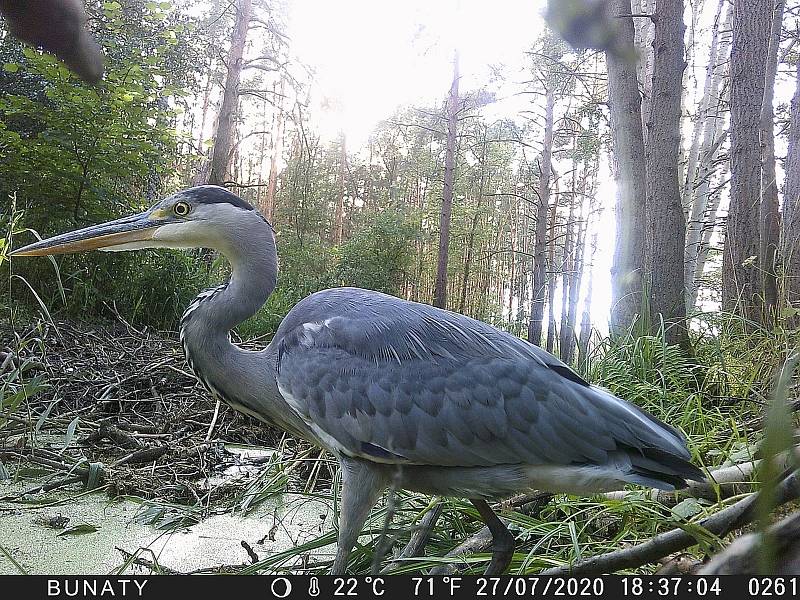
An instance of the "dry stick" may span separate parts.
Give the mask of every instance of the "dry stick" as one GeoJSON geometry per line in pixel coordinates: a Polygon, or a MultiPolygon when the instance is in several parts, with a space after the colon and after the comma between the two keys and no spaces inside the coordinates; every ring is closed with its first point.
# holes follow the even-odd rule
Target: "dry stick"
{"type": "Polygon", "coordinates": [[[186,574],[162,565],[140,557],[136,554],[131,553],[119,547],[114,548],[121,553],[126,562],[147,568],[156,573],[162,573],[168,575],[182,575],[186,574]]]}
{"type": "Polygon", "coordinates": [[[137,464],[153,462],[168,452],[170,448],[167,444],[162,446],[152,447],[140,449],[133,452],[120,459],[111,465],[112,468],[127,464],[137,464]]]}
{"type": "Polygon", "coordinates": [[[76,483],[84,483],[87,477],[83,476],[76,476],[55,481],[48,484],[43,484],[27,490],[18,493],[13,495],[4,496],[0,497],[0,500],[5,501],[12,501],[17,500],[27,495],[51,491],[64,486],[76,483]]]}
{"type": "Polygon", "coordinates": [[[241,545],[247,553],[250,559],[252,564],[258,563],[260,559],[253,549],[246,540],[241,540],[241,545]]]}
{"type": "MultiPolygon", "coordinates": [[[[763,535],[758,533],[750,533],[737,539],[724,550],[713,557],[710,562],[700,568],[696,574],[701,575],[763,575],[759,569],[759,556],[763,549],[763,535]]],[[[772,576],[790,576],[796,574],[797,562],[800,551],[800,511],[796,511],[789,516],[771,526],[768,533],[772,539],[777,551],[776,554],[779,558],[775,565],[775,571],[768,574],[772,576]]]]}
{"type": "MultiPolygon", "coordinates": [[[[635,568],[655,561],[667,555],[680,551],[697,543],[696,537],[679,528],[656,536],[644,543],[584,560],[575,563],[542,571],[539,575],[586,575],[606,573],[613,573],[619,570],[635,568]]],[[[761,492],[749,496],[729,507],[695,524],[720,537],[751,522],[756,516],[755,506],[761,492]]],[[[800,484],[797,470],[779,483],[776,490],[776,508],[800,496],[800,484]]]]}
{"type": "Polygon", "coordinates": [[[216,401],[213,417],[209,425],[207,433],[204,441],[210,441],[216,424],[218,419],[221,402],[218,398],[216,401]]]}
{"type": "Polygon", "coordinates": [[[19,456],[28,460],[33,463],[70,473],[75,473],[76,475],[32,488],[21,492],[15,495],[5,496],[0,499],[7,501],[11,501],[16,500],[26,495],[47,491],[51,491],[60,487],[74,483],[82,482],[86,482],[89,474],[89,469],[59,462],[62,458],[45,450],[38,450],[39,453],[56,456],[59,460],[54,460],[35,455],[32,448],[30,455],[18,450],[11,450],[0,448],[0,455],[6,454],[19,456]]]}
{"type": "Polygon", "coordinates": [[[388,492],[387,505],[387,509],[382,530],[372,558],[371,571],[371,576],[377,576],[379,573],[379,566],[383,559],[385,557],[396,538],[390,539],[388,534],[390,526],[398,506],[397,486],[391,485],[388,492]]]}
{"type": "MultiPolygon", "coordinates": [[[[463,556],[469,554],[481,553],[487,551],[491,546],[493,538],[488,526],[484,526],[477,532],[446,554],[444,558],[454,558],[463,556]]],[[[430,575],[452,575],[457,571],[457,567],[456,563],[446,563],[431,569],[430,575]]]]}
{"type": "Polygon", "coordinates": [[[430,537],[443,510],[443,504],[441,501],[425,514],[406,545],[395,561],[391,563],[382,570],[383,573],[387,573],[399,568],[402,564],[402,559],[417,557],[421,555],[430,537]]]}
{"type": "MultiPolygon", "coordinates": [[[[689,481],[687,487],[679,490],[671,491],[652,489],[646,492],[647,497],[667,506],[673,506],[685,498],[697,498],[715,501],[732,497],[755,491],[756,482],[752,481],[752,477],[762,462],[760,458],[749,461],[719,468],[709,472],[706,481],[689,481]]],[[[794,458],[786,451],[775,458],[781,470],[789,469],[795,459],[800,461],[800,453],[796,452],[794,458]]],[[[641,491],[632,490],[608,492],[602,495],[606,498],[613,500],[623,500],[628,497],[641,494],[641,491]]],[[[759,456],[757,450],[754,456],[759,456]]]]}
{"type": "MultiPolygon", "coordinates": [[[[749,420],[744,423],[744,427],[751,430],[759,430],[763,429],[765,416],[762,414],[749,420]]],[[[800,398],[788,401],[787,406],[790,412],[793,413],[800,411],[800,398]]]]}
{"type": "Polygon", "coordinates": [[[12,353],[0,352],[0,359],[3,359],[0,365],[0,373],[4,373],[8,365],[12,363],[14,355],[12,353]]]}
{"type": "Polygon", "coordinates": [[[12,449],[0,448],[0,456],[9,455],[21,457],[26,459],[33,463],[52,468],[59,471],[64,471],[71,472],[83,477],[87,476],[89,472],[88,468],[79,467],[62,462],[59,460],[55,460],[35,455],[32,451],[30,454],[22,451],[12,449]]]}
{"type": "Polygon", "coordinates": [[[102,423],[97,431],[90,434],[84,439],[84,443],[95,443],[105,438],[108,439],[118,446],[125,449],[137,449],[141,448],[141,443],[133,437],[123,432],[115,426],[106,423],[102,423]]]}

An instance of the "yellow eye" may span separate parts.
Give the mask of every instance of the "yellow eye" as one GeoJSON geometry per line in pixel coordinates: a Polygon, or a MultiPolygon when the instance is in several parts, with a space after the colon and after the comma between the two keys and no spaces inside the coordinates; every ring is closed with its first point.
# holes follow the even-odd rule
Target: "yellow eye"
{"type": "Polygon", "coordinates": [[[173,212],[178,216],[184,217],[189,214],[191,208],[189,204],[185,202],[177,202],[173,208],[173,212]]]}

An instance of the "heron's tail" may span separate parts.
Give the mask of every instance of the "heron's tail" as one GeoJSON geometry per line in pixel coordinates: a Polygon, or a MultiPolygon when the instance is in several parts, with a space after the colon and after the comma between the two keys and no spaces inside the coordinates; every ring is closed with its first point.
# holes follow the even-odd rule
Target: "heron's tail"
{"type": "Polygon", "coordinates": [[[687,487],[689,481],[705,481],[705,476],[703,471],[690,462],[687,458],[656,448],[628,448],[626,453],[630,464],[629,471],[625,479],[631,483],[668,491],[687,487]]]}
{"type": "Polygon", "coordinates": [[[634,484],[666,490],[672,490],[687,487],[687,481],[704,481],[705,477],[702,471],[690,462],[691,456],[687,447],[687,440],[681,432],[642,409],[615,396],[603,388],[592,386],[590,392],[595,401],[602,401],[602,405],[610,427],[610,433],[616,442],[617,448],[614,459],[618,467],[624,474],[624,480],[634,484]]]}

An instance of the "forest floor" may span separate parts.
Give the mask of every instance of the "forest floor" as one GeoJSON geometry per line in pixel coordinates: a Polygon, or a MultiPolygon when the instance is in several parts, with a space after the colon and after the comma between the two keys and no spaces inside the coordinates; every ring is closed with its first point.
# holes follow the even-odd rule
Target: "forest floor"
{"type": "MultiPolygon", "coordinates": [[[[33,548],[47,549],[47,540],[58,538],[69,557],[64,540],[96,532],[101,519],[105,533],[97,547],[98,569],[110,566],[107,546],[133,536],[158,538],[166,531],[178,532],[202,523],[204,528],[220,529],[219,519],[234,513],[259,515],[267,532],[258,539],[273,551],[297,545],[298,536],[308,535],[308,522],[317,530],[330,519],[331,507],[315,506],[313,518],[297,520],[299,494],[331,489],[332,466],[317,450],[211,400],[186,367],[176,334],[135,329],[125,323],[90,324],[62,321],[0,328],[0,370],[3,400],[0,413],[0,519],[6,539],[17,527],[16,548],[38,571],[49,564],[33,548]],[[136,499],[133,505],[110,503],[112,499],[136,499]]],[[[204,543],[203,558],[193,569],[225,571],[242,567],[226,564],[231,556],[218,556],[204,543]]],[[[251,562],[257,559],[254,523],[246,519],[238,552],[251,562]]],[[[168,562],[156,569],[179,568],[192,560],[183,550],[174,556],[162,550],[157,554],[168,562]]],[[[131,562],[148,569],[154,560],[134,555],[136,547],[127,555],[131,562]]],[[[62,556],[55,570],[87,567],[62,556]]],[[[195,541],[176,542],[171,534],[171,549],[195,545],[195,541]]],[[[228,522],[221,528],[235,537],[237,528],[228,522]]],[[[15,572],[20,569],[8,564],[0,572],[15,572]]]]}
{"type": "MultiPolygon", "coordinates": [[[[121,321],[104,325],[43,321],[0,326],[0,556],[0,572],[78,572],[82,569],[110,572],[261,572],[288,571],[323,572],[329,567],[335,535],[336,471],[332,456],[212,401],[187,370],[177,334],[135,328],[121,321]],[[53,548],[60,549],[53,565],[53,548]]],[[[741,509],[756,496],[752,478],[757,462],[750,453],[738,457],[726,456],[710,471],[715,483],[695,486],[685,492],[668,494],[638,489],[587,499],[560,496],[556,504],[545,494],[520,495],[501,504],[501,513],[517,537],[518,549],[513,566],[520,573],[552,568],[629,551],[603,571],[673,572],[694,570],[723,544],[713,533],[739,530],[753,518],[741,520],[741,509]],[[640,547],[659,535],[686,536],[677,552],[670,543],[639,556],[640,547]],[[688,521],[708,527],[709,533],[687,527],[688,521]]],[[[429,498],[397,491],[376,508],[365,530],[364,544],[354,552],[355,569],[368,573],[376,561],[384,571],[401,572],[440,566],[445,555],[448,569],[481,569],[490,542],[473,507],[465,500],[429,498]],[[423,531],[429,548],[409,546],[414,531],[423,531]]],[[[784,491],[782,502],[790,502],[800,494],[796,478],[784,491]]],[[[256,348],[266,342],[257,340],[246,344],[256,348]]]]}

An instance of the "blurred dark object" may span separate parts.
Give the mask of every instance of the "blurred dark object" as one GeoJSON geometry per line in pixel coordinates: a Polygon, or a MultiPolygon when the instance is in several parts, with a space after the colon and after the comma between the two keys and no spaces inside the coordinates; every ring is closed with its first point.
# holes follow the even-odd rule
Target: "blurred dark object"
{"type": "Polygon", "coordinates": [[[103,57],[100,46],[94,41],[86,27],[87,16],[80,0],[0,0],[0,12],[5,19],[11,34],[20,40],[33,46],[42,48],[60,58],[69,68],[86,82],[97,83],[103,75],[103,57]]]}
{"type": "MultiPolygon", "coordinates": [[[[609,0],[548,0],[545,18],[551,29],[577,50],[590,49],[604,51],[616,58],[628,61],[636,61],[635,49],[624,44],[617,32],[617,19],[612,13],[609,0]]],[[[624,18],[631,18],[631,15],[619,15],[624,18]]]]}

